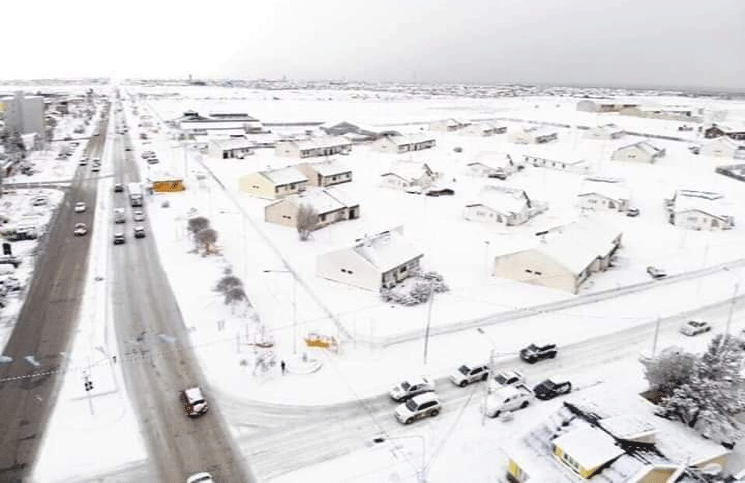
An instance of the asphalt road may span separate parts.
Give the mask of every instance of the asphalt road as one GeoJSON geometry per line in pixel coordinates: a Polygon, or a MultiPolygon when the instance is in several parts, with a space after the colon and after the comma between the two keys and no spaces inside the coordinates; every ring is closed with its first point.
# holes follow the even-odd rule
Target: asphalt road
{"type": "MultiPolygon", "coordinates": [[[[143,224],[147,233],[146,238],[134,239],[132,211],[138,209],[146,210],[150,196],[146,196],[143,208],[131,208],[126,192],[106,194],[114,197],[113,206],[126,208],[126,223],[114,225],[113,232],[125,232],[126,244],[111,245],[108,277],[111,282],[111,304],[126,387],[135,407],[141,433],[147,445],[153,472],[159,481],[183,483],[188,476],[196,472],[209,471],[218,482],[233,482],[252,481],[245,460],[238,450],[215,401],[210,399],[210,389],[202,374],[188,337],[179,308],[159,259],[155,243],[150,234],[149,216],[143,224]],[[191,386],[201,386],[210,406],[209,412],[202,417],[189,419],[179,398],[180,391],[191,386]]],[[[117,134],[114,139],[115,182],[127,183],[140,180],[132,153],[124,151],[125,139],[117,134]]]]}
{"type": "MultiPolygon", "coordinates": [[[[54,372],[64,366],[64,354],[68,351],[83,295],[89,250],[90,236],[76,237],[72,234],[74,224],[81,221],[92,227],[97,193],[97,178],[90,175],[90,165],[77,168],[72,185],[66,192],[47,232],[44,249],[16,325],[4,351],[4,355],[12,357],[14,362],[0,369],[0,396],[0,482],[20,482],[29,475],[36,457],[49,416],[54,405],[62,378],[54,372]],[[77,201],[84,201],[88,206],[86,213],[74,213],[73,206],[77,201]],[[45,371],[53,371],[49,375],[38,377],[22,377],[45,371]],[[33,364],[24,359],[29,356],[33,358],[33,364]]],[[[93,138],[84,151],[91,157],[101,156],[105,142],[107,119],[100,122],[101,135],[93,138]]]]}

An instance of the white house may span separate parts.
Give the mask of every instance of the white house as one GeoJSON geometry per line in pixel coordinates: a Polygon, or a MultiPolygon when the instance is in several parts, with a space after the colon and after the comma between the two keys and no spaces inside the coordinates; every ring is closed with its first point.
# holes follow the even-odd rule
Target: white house
{"type": "Polygon", "coordinates": [[[584,138],[596,140],[613,140],[621,138],[625,135],[625,131],[614,123],[601,125],[596,127],[592,127],[585,132],[584,138]]]}
{"type": "Polygon", "coordinates": [[[204,134],[208,131],[223,130],[233,130],[237,129],[241,130],[245,133],[259,132],[263,132],[263,127],[257,119],[245,113],[228,113],[212,112],[207,116],[203,116],[194,111],[187,111],[179,118],[175,120],[175,124],[182,130],[193,134],[200,133],[204,134]]]}
{"type": "Polygon", "coordinates": [[[522,127],[510,132],[509,137],[510,142],[518,144],[541,144],[550,142],[558,139],[558,131],[554,128],[543,126],[533,126],[529,127],[522,127]]]}
{"type": "Polygon", "coordinates": [[[462,129],[462,134],[469,135],[486,137],[505,133],[507,129],[506,125],[501,125],[489,122],[477,122],[469,125],[462,129]]]}
{"type": "Polygon", "coordinates": [[[371,145],[374,150],[382,152],[401,153],[424,150],[434,147],[436,143],[435,139],[430,136],[424,135],[387,135],[381,137],[375,141],[371,145]]]}
{"type": "Polygon", "coordinates": [[[429,129],[434,131],[451,132],[461,130],[472,123],[451,118],[450,118],[448,119],[434,121],[429,124],[429,129]]]}
{"type": "Polygon", "coordinates": [[[548,208],[547,203],[537,202],[531,199],[524,190],[497,186],[487,186],[481,192],[476,202],[465,205],[464,218],[470,221],[498,224],[509,226],[513,226],[522,224],[548,208]]]}
{"type": "Polygon", "coordinates": [[[279,156],[285,156],[301,158],[328,156],[339,154],[348,154],[352,149],[352,142],[341,136],[324,136],[320,137],[301,140],[293,139],[278,141],[275,147],[275,154],[279,156]]]}
{"type": "Polygon", "coordinates": [[[421,163],[405,161],[400,161],[393,164],[389,170],[381,174],[380,179],[380,185],[383,187],[404,190],[415,187],[420,187],[425,188],[431,186],[437,178],[438,175],[425,163],[421,163]]]}
{"type": "Polygon", "coordinates": [[[605,223],[597,217],[592,217],[555,229],[543,233],[524,248],[499,255],[494,258],[493,275],[500,277],[566,291],[577,294],[582,283],[588,279],[591,274],[609,268],[612,256],[621,245],[622,233],[617,229],[605,223]]]}
{"type": "Polygon", "coordinates": [[[624,212],[629,210],[630,206],[630,191],[621,180],[612,178],[605,178],[596,177],[592,178],[585,178],[577,195],[577,206],[584,209],[603,211],[611,211],[624,212]]]}
{"type": "Polygon", "coordinates": [[[665,149],[654,145],[648,140],[643,140],[616,149],[612,155],[612,159],[618,161],[636,161],[649,163],[653,163],[665,155],[665,149]]]}
{"type": "Polygon", "coordinates": [[[265,221],[292,227],[297,227],[297,215],[301,206],[308,206],[314,209],[318,221],[316,229],[341,221],[357,219],[360,215],[360,207],[359,202],[349,197],[346,192],[342,191],[338,188],[331,188],[327,189],[312,189],[296,195],[292,195],[270,204],[265,207],[265,221]]]}
{"type": "Polygon", "coordinates": [[[588,169],[584,158],[571,152],[559,152],[550,150],[534,148],[523,155],[523,160],[525,164],[530,164],[536,167],[541,167],[559,170],[564,170],[574,172],[586,172],[588,169]]]}
{"type": "Polygon", "coordinates": [[[256,172],[239,178],[239,191],[247,193],[259,197],[273,199],[300,193],[305,190],[309,179],[295,167],[291,166],[274,170],[256,172]]]}
{"type": "Polygon", "coordinates": [[[371,291],[378,292],[383,288],[390,288],[409,277],[411,273],[418,271],[423,252],[410,244],[403,238],[403,228],[398,228],[357,239],[353,245],[319,255],[316,262],[316,275],[320,277],[371,291]]]}
{"type": "Polygon", "coordinates": [[[492,152],[482,152],[477,155],[474,161],[467,164],[466,167],[467,173],[472,176],[487,177],[504,177],[510,175],[518,170],[518,165],[513,160],[512,156],[508,153],[492,152]]]}
{"type": "Polygon", "coordinates": [[[343,164],[335,160],[330,160],[316,163],[302,163],[297,166],[300,171],[308,178],[311,185],[316,186],[325,187],[333,185],[352,181],[352,170],[343,164]]]}
{"type": "Polygon", "coordinates": [[[677,190],[673,197],[665,202],[668,214],[668,221],[673,225],[688,229],[699,230],[727,230],[733,228],[735,223],[731,208],[724,203],[723,195],[712,192],[692,190],[677,190]]]}
{"type": "Polygon", "coordinates": [[[577,111],[590,112],[617,112],[623,109],[637,107],[639,104],[626,103],[611,99],[582,99],[577,104],[577,111]]]}
{"type": "Polygon", "coordinates": [[[213,139],[209,144],[209,150],[211,155],[223,159],[230,159],[235,158],[242,159],[246,156],[254,153],[254,147],[252,142],[245,138],[227,138],[223,139],[213,139]]]}
{"type": "Polygon", "coordinates": [[[745,143],[736,141],[726,136],[721,136],[707,142],[701,146],[699,154],[709,156],[739,159],[745,159],[745,143]]]}

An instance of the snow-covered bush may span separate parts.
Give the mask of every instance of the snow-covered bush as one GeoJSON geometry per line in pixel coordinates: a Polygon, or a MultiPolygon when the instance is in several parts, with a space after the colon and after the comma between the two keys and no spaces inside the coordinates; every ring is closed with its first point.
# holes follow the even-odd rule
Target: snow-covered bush
{"type": "Polygon", "coordinates": [[[215,288],[215,290],[219,292],[226,293],[232,289],[242,287],[243,285],[242,281],[237,277],[233,275],[226,275],[219,280],[215,288]]]}

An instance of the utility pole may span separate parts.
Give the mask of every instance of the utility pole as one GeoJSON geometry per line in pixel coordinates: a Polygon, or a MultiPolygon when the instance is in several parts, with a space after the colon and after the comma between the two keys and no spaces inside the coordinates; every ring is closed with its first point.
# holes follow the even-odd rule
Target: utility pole
{"type": "Polygon", "coordinates": [[[730,331],[730,327],[736,301],[739,289],[739,282],[737,282],[734,287],[734,291],[732,301],[730,308],[726,325],[726,330],[724,334],[729,335],[730,331]]]}
{"type": "Polygon", "coordinates": [[[427,364],[428,346],[429,335],[430,331],[431,317],[432,307],[434,296],[433,286],[433,282],[430,280],[429,287],[429,294],[427,322],[425,332],[425,340],[424,345],[423,362],[425,366],[427,364]]]}
{"type": "Polygon", "coordinates": [[[294,273],[289,272],[293,279],[293,354],[296,355],[297,353],[297,291],[297,281],[294,273]]]}

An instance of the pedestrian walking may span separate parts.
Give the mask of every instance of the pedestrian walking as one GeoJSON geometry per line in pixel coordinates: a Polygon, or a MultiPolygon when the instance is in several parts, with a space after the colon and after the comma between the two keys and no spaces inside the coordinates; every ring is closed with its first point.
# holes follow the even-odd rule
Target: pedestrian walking
{"type": "Polygon", "coordinates": [[[284,375],[286,371],[286,364],[284,360],[282,360],[280,365],[281,369],[282,376],[283,375],[284,375]]]}

